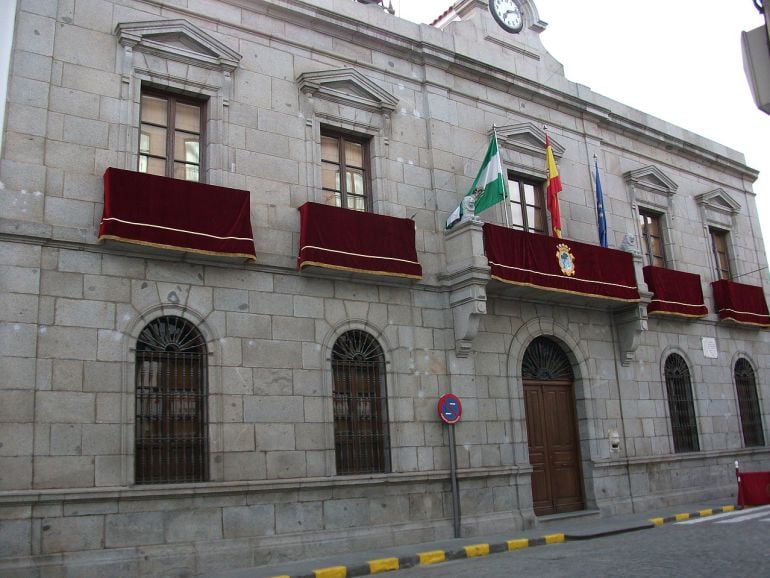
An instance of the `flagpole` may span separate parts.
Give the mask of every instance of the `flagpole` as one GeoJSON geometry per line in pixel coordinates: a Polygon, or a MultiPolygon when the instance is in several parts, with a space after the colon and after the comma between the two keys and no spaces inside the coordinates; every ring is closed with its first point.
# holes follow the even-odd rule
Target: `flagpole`
{"type": "MultiPolygon", "coordinates": [[[[507,202],[503,203],[502,209],[503,213],[504,221],[506,228],[511,228],[508,215],[509,197],[507,182],[507,173],[503,175],[503,181],[505,188],[505,194],[507,202]]],[[[499,143],[497,139],[496,126],[493,122],[493,137],[495,141],[495,145],[499,153],[499,143]]]]}
{"type": "MultiPolygon", "coordinates": [[[[547,192],[546,193],[546,210],[547,220],[546,225],[548,234],[552,236],[552,218],[550,210],[548,207],[547,192]]],[[[547,127],[544,123],[542,129],[546,135],[546,141],[548,138],[547,127]]],[[[547,171],[547,179],[550,178],[547,171]]],[[[547,160],[546,162],[546,170],[547,168],[547,160]]],[[[546,157],[547,159],[547,152],[546,157]]]]}

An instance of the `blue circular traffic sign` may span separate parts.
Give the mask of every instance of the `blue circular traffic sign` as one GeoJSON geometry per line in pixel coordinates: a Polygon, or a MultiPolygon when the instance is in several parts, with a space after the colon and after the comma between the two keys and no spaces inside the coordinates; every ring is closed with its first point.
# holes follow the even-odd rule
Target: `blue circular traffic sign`
{"type": "Polygon", "coordinates": [[[439,417],[444,423],[452,425],[456,423],[460,420],[462,413],[462,406],[459,398],[453,394],[449,393],[441,396],[438,401],[437,408],[439,417]]]}

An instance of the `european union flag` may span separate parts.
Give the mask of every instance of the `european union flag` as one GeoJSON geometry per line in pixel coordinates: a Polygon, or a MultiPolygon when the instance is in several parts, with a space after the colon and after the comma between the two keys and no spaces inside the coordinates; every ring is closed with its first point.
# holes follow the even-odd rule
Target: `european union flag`
{"type": "Polygon", "coordinates": [[[608,248],[606,216],[605,212],[603,194],[598,167],[598,163],[595,157],[595,178],[596,198],[597,220],[600,246],[608,248]]]}

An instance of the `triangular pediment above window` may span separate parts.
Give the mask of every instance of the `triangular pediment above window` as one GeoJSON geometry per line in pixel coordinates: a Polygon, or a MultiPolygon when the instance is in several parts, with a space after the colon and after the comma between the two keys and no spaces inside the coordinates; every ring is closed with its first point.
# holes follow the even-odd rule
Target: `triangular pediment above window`
{"type": "MultiPolygon", "coordinates": [[[[496,127],[496,131],[500,145],[508,148],[512,148],[532,155],[541,156],[545,156],[546,140],[546,133],[544,130],[533,123],[528,122],[498,127],[496,127]]],[[[549,139],[555,157],[559,158],[565,153],[565,148],[559,143],[551,137],[549,139]]]]}
{"type": "Polygon", "coordinates": [[[654,166],[648,166],[642,168],[627,172],[624,175],[626,181],[633,184],[635,188],[642,189],[670,196],[674,194],[678,188],[677,184],[658,168],[654,166]]]}
{"type": "Polygon", "coordinates": [[[735,200],[721,188],[716,189],[696,196],[695,200],[706,208],[727,214],[736,214],[740,212],[741,207],[739,203],[735,200]]]}
{"type": "Polygon", "coordinates": [[[183,19],[118,23],[114,31],[122,45],[131,47],[136,51],[146,52],[172,60],[200,66],[206,68],[231,71],[237,67],[242,57],[237,53],[202,30],[183,19]]]}
{"type": "Polygon", "coordinates": [[[356,70],[349,68],[303,73],[296,79],[301,91],[306,94],[344,104],[357,108],[382,112],[390,112],[396,109],[398,99],[356,70]]]}

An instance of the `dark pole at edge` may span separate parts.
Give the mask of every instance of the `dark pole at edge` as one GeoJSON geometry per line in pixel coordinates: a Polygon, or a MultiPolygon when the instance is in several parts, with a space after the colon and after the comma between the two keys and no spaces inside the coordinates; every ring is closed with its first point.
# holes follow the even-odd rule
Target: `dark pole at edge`
{"type": "Polygon", "coordinates": [[[454,538],[461,538],[460,513],[459,490],[457,477],[456,458],[456,449],[454,431],[454,424],[449,424],[449,431],[450,473],[452,494],[453,518],[454,538]]]}

